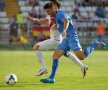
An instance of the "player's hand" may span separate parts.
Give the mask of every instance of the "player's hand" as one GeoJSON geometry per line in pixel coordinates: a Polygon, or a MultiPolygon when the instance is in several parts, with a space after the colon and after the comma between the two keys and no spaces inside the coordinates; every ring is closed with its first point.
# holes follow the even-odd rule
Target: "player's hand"
{"type": "Polygon", "coordinates": [[[63,31],[63,39],[66,39],[66,31],[63,31]]]}
{"type": "Polygon", "coordinates": [[[31,16],[27,16],[27,20],[32,20],[32,17],[31,16]]]}

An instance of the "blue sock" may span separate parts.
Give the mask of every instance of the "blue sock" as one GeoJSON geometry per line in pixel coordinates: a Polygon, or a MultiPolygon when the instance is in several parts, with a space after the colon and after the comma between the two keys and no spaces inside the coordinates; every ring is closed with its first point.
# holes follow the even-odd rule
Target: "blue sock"
{"type": "Polygon", "coordinates": [[[49,77],[49,78],[54,79],[55,77],[56,72],[57,72],[59,61],[58,59],[54,59],[53,62],[52,68],[52,72],[50,76],[49,77]]]}
{"type": "Polygon", "coordinates": [[[86,57],[93,51],[94,51],[94,50],[97,46],[93,44],[91,44],[91,45],[87,47],[84,51],[84,53],[86,57]]]}

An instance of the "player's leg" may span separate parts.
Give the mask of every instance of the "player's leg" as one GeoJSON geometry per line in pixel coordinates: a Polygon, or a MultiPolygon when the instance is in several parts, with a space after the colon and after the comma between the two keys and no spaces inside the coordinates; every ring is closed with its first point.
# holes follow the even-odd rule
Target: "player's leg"
{"type": "MultiPolygon", "coordinates": [[[[81,48],[76,48],[76,50],[74,50],[74,48],[73,49],[74,51],[75,51],[76,56],[81,60],[84,60],[91,53],[94,51],[95,48],[97,48],[98,46],[100,46],[104,48],[106,46],[105,43],[102,42],[100,43],[99,41],[96,40],[93,40],[93,41],[91,45],[87,47],[83,52],[81,48]]],[[[74,42],[75,46],[79,47],[80,46],[79,40],[77,40],[77,42],[74,42]]],[[[74,47],[74,46],[73,47],[74,47]]]]}
{"type": "Polygon", "coordinates": [[[91,45],[87,47],[84,51],[81,49],[79,49],[75,51],[75,55],[81,60],[83,60],[93,51],[94,51],[95,48],[98,47],[98,44],[91,44],[91,45]]]}
{"type": "Polygon", "coordinates": [[[80,60],[84,60],[86,56],[84,54],[82,50],[82,48],[77,37],[75,38],[71,38],[71,36],[68,40],[68,44],[70,48],[74,51],[76,55],[80,60]]]}
{"type": "Polygon", "coordinates": [[[39,50],[39,49],[42,45],[40,43],[44,44],[45,43],[41,42],[39,43],[38,43],[33,46],[33,50],[37,52],[35,52],[36,54],[36,56],[38,61],[41,65],[41,69],[39,71],[43,69],[46,69],[46,65],[43,59],[42,51],[39,50]]]}
{"type": "Polygon", "coordinates": [[[88,66],[85,65],[80,62],[79,59],[82,60],[85,58],[85,56],[82,50],[82,48],[77,38],[74,39],[74,38],[70,38],[68,39],[68,44],[71,49],[74,50],[75,54],[78,52],[78,54],[75,56],[73,54],[70,53],[69,56],[70,58],[73,59],[74,62],[78,65],[80,66],[84,78],[86,76],[86,72],[87,72],[88,66]],[[76,56],[78,56],[76,57],[76,56]],[[77,57],[79,57],[77,58],[77,57]],[[78,58],[80,58],[78,59],[78,58]]]}
{"type": "Polygon", "coordinates": [[[48,71],[44,60],[43,57],[42,51],[38,51],[40,50],[36,51],[36,55],[37,59],[41,66],[40,70],[36,73],[36,76],[40,76],[44,74],[48,73],[48,71]]]}
{"type": "Polygon", "coordinates": [[[90,53],[94,51],[94,49],[100,45],[100,43],[96,40],[94,40],[90,46],[89,46],[83,51],[78,38],[69,38],[69,44],[70,48],[74,50],[75,54],[80,60],[84,60],[90,53]]]}
{"type": "Polygon", "coordinates": [[[46,40],[45,40],[34,45],[33,47],[33,51],[39,50],[40,51],[46,50],[55,49],[57,47],[58,43],[58,41],[52,39],[48,39],[46,40]]]}
{"type": "Polygon", "coordinates": [[[100,42],[96,40],[93,40],[90,46],[87,47],[83,52],[86,57],[95,50],[95,48],[99,47],[104,48],[106,48],[106,44],[104,42],[100,42]]]}
{"type": "Polygon", "coordinates": [[[36,51],[36,55],[38,59],[37,59],[40,64],[41,64],[41,69],[39,71],[36,75],[39,76],[45,73],[46,74],[48,72],[46,66],[45,62],[42,55],[42,50],[56,49],[54,48],[57,47],[58,44],[55,40],[49,39],[38,43],[34,45],[33,50],[36,51]]]}
{"type": "Polygon", "coordinates": [[[35,44],[33,47],[33,51],[37,51],[35,52],[38,62],[39,62],[41,66],[40,70],[36,73],[36,76],[38,76],[48,73],[48,72],[45,62],[43,58],[42,51],[39,51],[39,48],[42,46],[38,44],[35,44]]]}
{"type": "Polygon", "coordinates": [[[52,72],[50,76],[49,77],[49,78],[54,79],[55,77],[56,72],[58,67],[59,59],[64,53],[64,51],[62,50],[55,50],[53,57],[53,61],[52,72]]]}
{"type": "MultiPolygon", "coordinates": [[[[74,39],[72,40],[71,38],[70,42],[70,46],[72,50],[73,49],[76,55],[80,60],[84,60],[89,54],[93,52],[96,47],[101,46],[103,48],[107,47],[106,46],[106,44],[102,42],[100,43],[99,41],[95,40],[93,40],[92,44],[89,46],[83,51],[82,50],[81,46],[78,39],[74,39]]],[[[86,66],[81,69],[83,74],[83,78],[86,74],[86,70],[89,68],[86,66]]]]}
{"type": "Polygon", "coordinates": [[[81,68],[82,74],[84,78],[86,75],[86,71],[88,68],[88,66],[83,64],[75,55],[70,52],[68,54],[68,58],[70,59],[77,65],[81,68]]]}
{"type": "Polygon", "coordinates": [[[81,68],[81,67],[85,66],[84,65],[75,55],[70,52],[66,52],[68,53],[64,54],[64,56],[70,59],[81,68]]]}
{"type": "Polygon", "coordinates": [[[64,51],[62,50],[56,50],[54,53],[53,57],[52,70],[52,71],[49,77],[44,79],[39,80],[44,83],[54,83],[55,81],[55,76],[57,72],[59,64],[59,59],[64,53],[64,51]]]}
{"type": "Polygon", "coordinates": [[[68,53],[64,52],[66,53],[63,55],[67,57],[71,60],[77,65],[81,68],[82,74],[84,78],[86,75],[86,71],[88,68],[88,66],[83,64],[75,55],[70,52],[66,52],[68,53]]]}
{"type": "Polygon", "coordinates": [[[64,53],[67,49],[66,45],[66,41],[64,39],[60,45],[59,43],[57,50],[56,49],[53,55],[53,58],[52,71],[49,77],[44,79],[39,80],[44,83],[54,83],[55,81],[55,75],[56,75],[59,64],[59,59],[63,54],[64,56],[64,53]]]}
{"type": "Polygon", "coordinates": [[[82,50],[83,49],[78,49],[80,50],[75,51],[75,55],[81,60],[84,60],[86,57],[82,50]]]}

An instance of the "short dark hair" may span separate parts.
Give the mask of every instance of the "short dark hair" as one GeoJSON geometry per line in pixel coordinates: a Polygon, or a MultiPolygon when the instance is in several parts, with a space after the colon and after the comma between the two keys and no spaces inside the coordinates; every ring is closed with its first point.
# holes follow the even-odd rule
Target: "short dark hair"
{"type": "Polygon", "coordinates": [[[56,4],[59,9],[61,7],[61,3],[57,0],[49,0],[54,4],[56,4]]]}
{"type": "Polygon", "coordinates": [[[44,9],[49,9],[53,7],[53,4],[51,3],[47,3],[44,5],[44,9]]]}

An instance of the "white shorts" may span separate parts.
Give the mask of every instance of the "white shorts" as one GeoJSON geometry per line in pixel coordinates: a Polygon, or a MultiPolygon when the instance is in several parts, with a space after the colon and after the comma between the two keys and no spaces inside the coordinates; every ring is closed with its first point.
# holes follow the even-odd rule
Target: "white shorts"
{"type": "Polygon", "coordinates": [[[60,42],[52,39],[48,39],[46,40],[38,43],[35,45],[39,45],[39,50],[49,50],[56,49],[58,45],[60,42]]]}

